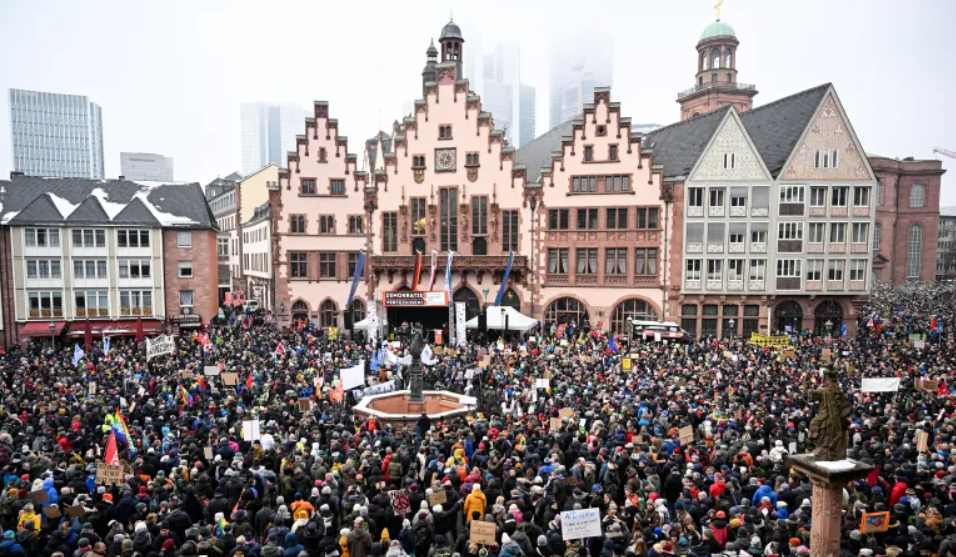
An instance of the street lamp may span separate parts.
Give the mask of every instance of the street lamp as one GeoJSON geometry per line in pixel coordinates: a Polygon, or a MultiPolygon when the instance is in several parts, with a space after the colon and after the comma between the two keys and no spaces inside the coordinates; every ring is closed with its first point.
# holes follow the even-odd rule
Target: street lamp
{"type": "Polygon", "coordinates": [[[538,203],[536,197],[532,197],[530,201],[532,231],[531,246],[531,255],[532,259],[531,264],[531,304],[530,309],[532,319],[535,316],[534,307],[535,283],[536,277],[536,221],[536,211],[538,203]]]}
{"type": "Polygon", "coordinates": [[[827,334],[828,339],[831,335],[831,331],[833,327],[833,322],[829,319],[825,322],[825,326],[827,333],[827,334]]]}
{"type": "Polygon", "coordinates": [[[56,327],[53,321],[52,320],[49,324],[49,328],[51,337],[51,342],[52,348],[55,352],[55,331],[56,327]]]}
{"type": "Polygon", "coordinates": [[[731,338],[734,339],[737,335],[736,322],[732,317],[729,321],[729,325],[731,330],[731,338]]]}
{"type": "Polygon", "coordinates": [[[505,307],[502,305],[501,310],[502,320],[504,329],[503,330],[503,337],[506,336],[508,329],[508,315],[505,307]]]}

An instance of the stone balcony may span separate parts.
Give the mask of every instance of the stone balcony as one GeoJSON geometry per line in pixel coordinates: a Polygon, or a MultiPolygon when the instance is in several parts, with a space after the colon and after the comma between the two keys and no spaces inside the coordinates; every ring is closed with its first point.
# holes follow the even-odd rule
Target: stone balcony
{"type": "Polygon", "coordinates": [[[769,207],[751,207],[751,217],[769,217],[769,207]]]}
{"type": "Polygon", "coordinates": [[[734,243],[730,243],[728,248],[728,252],[732,254],[740,254],[745,253],[745,244],[742,242],[736,242],[734,243]]]}
{"type": "Polygon", "coordinates": [[[767,253],[767,247],[766,243],[758,242],[754,242],[750,244],[750,249],[751,253],[758,254],[763,254],[767,253]]]}
{"type": "Polygon", "coordinates": [[[735,292],[743,291],[743,280],[728,280],[727,287],[727,291],[737,291],[735,292]]]}
{"type": "Polygon", "coordinates": [[[703,243],[685,243],[685,249],[686,253],[692,254],[696,254],[703,253],[703,243]]]}
{"type": "Polygon", "coordinates": [[[747,217],[747,206],[731,206],[730,211],[730,217],[747,217]]]}
{"type": "Polygon", "coordinates": [[[726,213],[725,206],[710,206],[708,209],[708,217],[724,217],[726,213]]]}
{"type": "MultiPolygon", "coordinates": [[[[453,270],[465,270],[479,272],[503,272],[508,264],[509,255],[488,255],[484,256],[466,255],[456,255],[453,259],[453,270]]],[[[372,255],[371,260],[372,269],[376,271],[395,272],[414,271],[416,259],[414,255],[372,255]]],[[[529,270],[529,256],[515,254],[511,270],[521,272],[529,270]]],[[[422,256],[422,276],[431,270],[430,259],[426,254],[422,256]]],[[[443,254],[438,257],[436,269],[443,270],[447,262],[447,254],[443,254]]]]}
{"type": "Polygon", "coordinates": [[[704,211],[702,206],[689,206],[687,209],[687,216],[690,217],[695,217],[695,218],[704,216],[704,211]]]}
{"type": "Polygon", "coordinates": [[[765,291],[765,280],[748,280],[748,291],[765,291]]]}
{"type": "Polygon", "coordinates": [[[719,254],[724,252],[724,245],[721,243],[707,243],[707,254],[719,254]]]}
{"type": "Polygon", "coordinates": [[[706,282],[706,289],[710,291],[718,291],[722,290],[723,285],[723,281],[718,279],[719,280],[714,280],[708,279],[706,282]]]}
{"type": "Polygon", "coordinates": [[[686,280],[684,284],[686,290],[701,290],[701,280],[686,280]]]}

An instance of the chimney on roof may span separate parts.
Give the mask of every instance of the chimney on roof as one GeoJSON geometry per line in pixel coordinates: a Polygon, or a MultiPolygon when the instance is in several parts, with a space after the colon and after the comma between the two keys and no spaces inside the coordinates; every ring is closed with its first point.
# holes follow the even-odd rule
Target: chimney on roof
{"type": "Polygon", "coordinates": [[[20,171],[11,171],[10,174],[11,179],[25,175],[24,172],[20,171]]]}
{"type": "Polygon", "coordinates": [[[121,175],[120,174],[117,178],[118,181],[124,181],[126,179],[125,176],[121,175]]]}

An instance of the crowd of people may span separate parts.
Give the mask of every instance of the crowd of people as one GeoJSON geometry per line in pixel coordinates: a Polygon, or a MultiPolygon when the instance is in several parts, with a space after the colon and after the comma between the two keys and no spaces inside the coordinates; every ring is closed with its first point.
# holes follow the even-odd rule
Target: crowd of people
{"type": "Polygon", "coordinates": [[[438,351],[425,370],[425,386],[475,395],[480,406],[468,415],[445,420],[423,418],[406,428],[354,416],[349,406],[356,396],[339,390],[339,370],[367,361],[367,384],[404,377],[407,370],[386,366],[377,346],[328,336],[311,325],[280,329],[271,320],[229,319],[200,334],[176,337],[176,353],[147,360],[144,343],[114,337],[106,353],[100,339],[74,365],[74,345],[10,347],[2,359],[0,457],[4,486],[0,499],[0,556],[87,557],[527,557],[808,556],[813,504],[811,481],[788,467],[787,454],[812,451],[808,428],[816,409],[810,394],[825,367],[834,368],[851,405],[848,457],[875,466],[872,474],[844,486],[841,557],[956,556],[956,411],[950,389],[954,388],[956,297],[951,286],[919,285],[907,291],[879,289],[860,314],[856,334],[829,338],[794,332],[789,346],[757,346],[740,339],[704,339],[689,344],[635,343],[584,327],[522,340],[497,339],[438,351]],[[561,512],[590,508],[600,510],[602,536],[568,540],[562,537],[561,512]],[[106,483],[96,473],[113,438],[123,467],[122,478],[106,483]],[[899,392],[871,393],[859,389],[863,377],[900,377],[899,392]],[[886,532],[861,532],[862,515],[889,512],[886,532]],[[494,524],[494,544],[472,542],[470,521],[494,524]],[[203,371],[210,364],[239,377],[236,386],[203,371]],[[258,419],[258,432],[244,439],[244,422],[258,419]],[[921,379],[938,380],[938,390],[923,390],[921,379]],[[918,450],[920,431],[929,434],[926,451],[918,450]],[[692,427],[693,440],[679,436],[684,426],[692,427]]]}

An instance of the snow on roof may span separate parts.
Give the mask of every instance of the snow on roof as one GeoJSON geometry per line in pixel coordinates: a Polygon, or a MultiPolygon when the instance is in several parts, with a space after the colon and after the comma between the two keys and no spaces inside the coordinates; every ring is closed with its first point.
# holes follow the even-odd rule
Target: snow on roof
{"type": "Polygon", "coordinates": [[[47,194],[63,218],[67,218],[77,208],[79,204],[75,204],[53,193],[49,193],[47,194]]]}
{"type": "Polygon", "coordinates": [[[158,221],[165,226],[196,225],[198,221],[185,217],[176,215],[166,212],[160,210],[149,200],[148,196],[149,192],[142,191],[134,194],[134,198],[139,198],[158,221]]]}
{"type": "Polygon", "coordinates": [[[116,215],[126,207],[126,204],[115,202],[109,200],[109,194],[101,188],[97,187],[92,190],[91,195],[97,197],[100,203],[110,219],[114,219],[116,215]]]}

